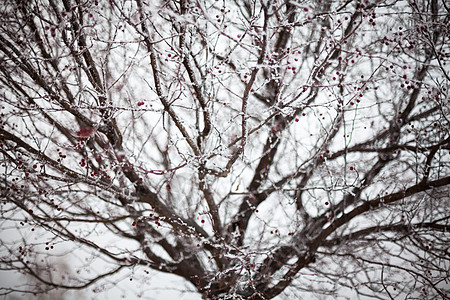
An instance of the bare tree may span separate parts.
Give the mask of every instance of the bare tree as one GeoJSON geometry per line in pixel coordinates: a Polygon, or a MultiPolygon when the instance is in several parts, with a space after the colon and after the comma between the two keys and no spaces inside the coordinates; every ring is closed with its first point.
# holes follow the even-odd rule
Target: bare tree
{"type": "Polygon", "coordinates": [[[342,296],[351,292],[376,298],[446,298],[449,292],[450,168],[449,100],[450,8],[446,0],[340,0],[336,1],[268,0],[129,0],[4,0],[0,6],[1,166],[1,269],[31,274],[40,282],[39,286],[2,287],[1,294],[20,292],[40,293],[52,289],[84,289],[118,274],[128,274],[140,266],[177,275],[192,283],[203,297],[215,299],[268,299],[281,295],[291,299],[297,295],[342,296]],[[77,272],[68,280],[41,275],[42,260],[71,253],[81,258],[70,265],[77,272]]]}

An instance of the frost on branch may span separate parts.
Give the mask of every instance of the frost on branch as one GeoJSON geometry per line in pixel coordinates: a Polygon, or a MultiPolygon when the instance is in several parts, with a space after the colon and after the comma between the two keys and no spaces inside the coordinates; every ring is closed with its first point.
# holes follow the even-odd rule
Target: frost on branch
{"type": "Polygon", "coordinates": [[[163,273],[175,275],[180,281],[171,286],[209,299],[295,299],[316,296],[330,298],[365,296],[375,298],[444,298],[448,292],[449,194],[450,175],[449,80],[448,6],[442,1],[253,1],[142,1],[7,0],[0,8],[0,108],[1,266],[8,276],[19,273],[28,276],[1,285],[0,295],[62,293],[77,289],[88,295],[122,289],[139,298],[163,273]],[[131,287],[136,281],[142,289],[131,287]]]}

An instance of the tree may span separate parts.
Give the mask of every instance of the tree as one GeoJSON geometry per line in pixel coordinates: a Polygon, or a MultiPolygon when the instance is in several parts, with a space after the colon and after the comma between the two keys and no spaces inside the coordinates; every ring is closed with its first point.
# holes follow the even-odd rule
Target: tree
{"type": "Polygon", "coordinates": [[[84,289],[117,274],[128,274],[139,266],[177,275],[193,284],[202,297],[216,299],[268,299],[281,295],[320,295],[337,297],[351,292],[377,298],[447,298],[448,292],[450,210],[449,205],[450,168],[449,100],[449,7],[444,0],[297,1],[291,0],[217,0],[187,1],[5,0],[0,9],[1,160],[2,269],[34,275],[40,285],[2,288],[2,294],[18,292],[40,293],[53,289],[84,289]],[[42,274],[55,256],[75,255],[81,259],[70,262],[69,280],[42,274]]]}

